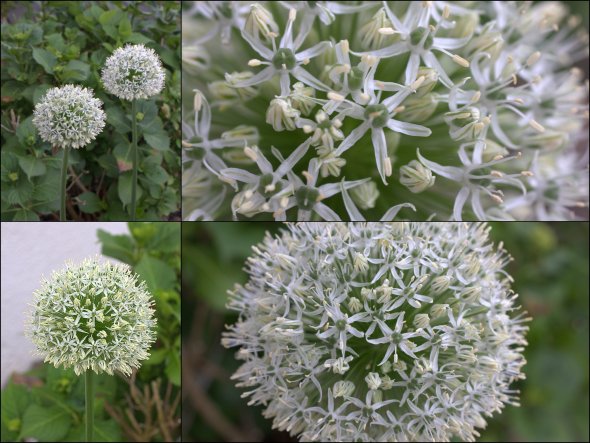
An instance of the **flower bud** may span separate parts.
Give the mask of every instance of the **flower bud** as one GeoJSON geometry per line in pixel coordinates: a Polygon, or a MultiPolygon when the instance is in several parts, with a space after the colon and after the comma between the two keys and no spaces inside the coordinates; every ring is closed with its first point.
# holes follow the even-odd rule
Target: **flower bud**
{"type": "Polygon", "coordinates": [[[435,177],[432,176],[432,172],[425,166],[417,160],[412,160],[409,164],[401,167],[400,170],[400,183],[408,188],[412,193],[420,193],[434,185],[435,181],[435,177]]]}

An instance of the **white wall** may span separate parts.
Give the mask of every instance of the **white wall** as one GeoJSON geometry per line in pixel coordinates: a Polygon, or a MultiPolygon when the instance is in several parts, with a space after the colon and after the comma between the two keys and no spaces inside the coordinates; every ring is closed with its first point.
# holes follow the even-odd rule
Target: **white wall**
{"type": "Polygon", "coordinates": [[[87,257],[99,254],[101,247],[96,234],[98,228],[114,234],[128,234],[127,224],[110,222],[92,223],[72,223],[10,222],[1,224],[1,381],[2,387],[12,373],[28,370],[33,362],[42,358],[33,354],[34,346],[24,335],[24,325],[26,314],[29,310],[33,291],[38,288],[42,276],[50,277],[52,271],[61,268],[67,260],[80,261],[87,257]]]}

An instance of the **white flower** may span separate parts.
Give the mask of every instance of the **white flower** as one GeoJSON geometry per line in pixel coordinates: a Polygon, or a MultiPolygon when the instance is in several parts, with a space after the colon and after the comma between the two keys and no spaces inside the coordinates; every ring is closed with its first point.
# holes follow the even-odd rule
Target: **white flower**
{"type": "Polygon", "coordinates": [[[165,74],[160,59],[154,50],[140,45],[128,45],[116,49],[106,61],[101,73],[102,81],[106,90],[110,93],[122,99],[130,101],[140,99],[146,99],[161,92],[164,86],[165,74]]]}
{"type": "Polygon", "coordinates": [[[95,97],[90,89],[70,84],[61,87],[49,89],[35,106],[33,119],[33,123],[36,127],[42,140],[50,143],[54,146],[65,148],[79,148],[86,145],[96,138],[102,131],[105,125],[106,115],[101,108],[103,102],[95,97]]]}
{"type": "Polygon", "coordinates": [[[49,280],[43,280],[40,288],[35,293],[35,299],[27,331],[39,353],[45,357],[45,361],[66,368],[72,367],[77,374],[90,370],[98,373],[105,372],[112,375],[116,370],[130,376],[133,368],[139,368],[142,360],[149,358],[149,350],[156,337],[153,300],[144,282],[138,282],[137,277],[127,265],[102,262],[97,259],[88,259],[77,265],[69,263],[64,269],[54,272],[49,280]]]}
{"type": "Polygon", "coordinates": [[[276,237],[268,235],[248,260],[249,283],[233,290],[228,307],[239,312],[239,320],[224,334],[223,345],[240,348],[237,357],[245,361],[233,377],[248,390],[249,404],[264,404],[266,417],[272,418],[274,427],[285,430],[305,441],[426,441],[473,440],[493,412],[497,412],[507,404],[516,404],[516,392],[509,385],[521,377],[527,318],[517,312],[516,297],[509,287],[511,280],[504,268],[511,258],[490,243],[486,224],[448,223],[292,223],[276,237]],[[283,328],[277,325],[290,325],[288,339],[283,328]]]}

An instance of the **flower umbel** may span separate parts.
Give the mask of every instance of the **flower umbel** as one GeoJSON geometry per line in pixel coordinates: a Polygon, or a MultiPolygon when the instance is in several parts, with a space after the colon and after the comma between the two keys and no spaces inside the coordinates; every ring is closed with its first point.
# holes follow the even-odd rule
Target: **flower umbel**
{"type": "Polygon", "coordinates": [[[124,100],[146,99],[159,93],[164,86],[165,74],[160,59],[154,50],[140,45],[128,45],[118,48],[106,61],[101,74],[105,89],[110,93],[124,100]]]}
{"type": "Polygon", "coordinates": [[[238,347],[237,359],[245,361],[232,378],[248,390],[249,404],[264,404],[266,417],[272,418],[274,427],[298,436],[303,441],[448,441],[454,438],[472,441],[494,411],[498,412],[507,404],[517,405],[517,392],[509,385],[524,376],[521,372],[528,318],[516,312],[516,295],[510,290],[511,279],[503,269],[511,259],[504,250],[489,243],[489,227],[480,223],[294,223],[275,237],[268,235],[247,261],[248,283],[234,290],[228,307],[239,312],[239,320],[225,333],[222,342],[226,347],[238,347]]]}
{"type": "Polygon", "coordinates": [[[27,331],[40,354],[45,356],[45,361],[66,368],[72,367],[78,375],[88,370],[98,373],[105,372],[112,375],[116,370],[130,376],[133,368],[139,368],[141,361],[149,357],[149,350],[156,337],[153,300],[144,283],[138,281],[137,277],[127,265],[100,261],[94,257],[76,265],[68,263],[64,269],[54,272],[50,279],[42,281],[41,288],[36,291],[27,331]]]}
{"type": "Polygon", "coordinates": [[[49,89],[36,105],[34,110],[33,123],[36,127],[42,140],[62,148],[79,148],[86,145],[96,138],[102,131],[105,125],[106,116],[101,107],[103,102],[95,97],[90,89],[68,84],[64,86],[49,89]]]}

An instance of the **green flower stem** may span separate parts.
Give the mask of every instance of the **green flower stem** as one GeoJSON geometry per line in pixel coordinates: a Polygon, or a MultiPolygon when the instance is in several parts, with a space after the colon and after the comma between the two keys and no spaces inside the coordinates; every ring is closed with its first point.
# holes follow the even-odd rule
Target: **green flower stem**
{"type": "Polygon", "coordinates": [[[132,161],[133,163],[131,199],[131,216],[133,221],[137,220],[136,219],[136,193],[137,181],[138,159],[137,132],[137,101],[132,99],[132,161]]]}
{"type": "Polygon", "coordinates": [[[70,148],[65,146],[63,154],[63,159],[61,175],[61,196],[60,217],[60,221],[66,221],[66,196],[67,172],[69,152],[70,148]]]}
{"type": "Polygon", "coordinates": [[[93,430],[94,414],[93,410],[94,398],[94,374],[93,370],[89,369],[85,372],[85,389],[86,411],[86,442],[93,442],[93,430]]]}

